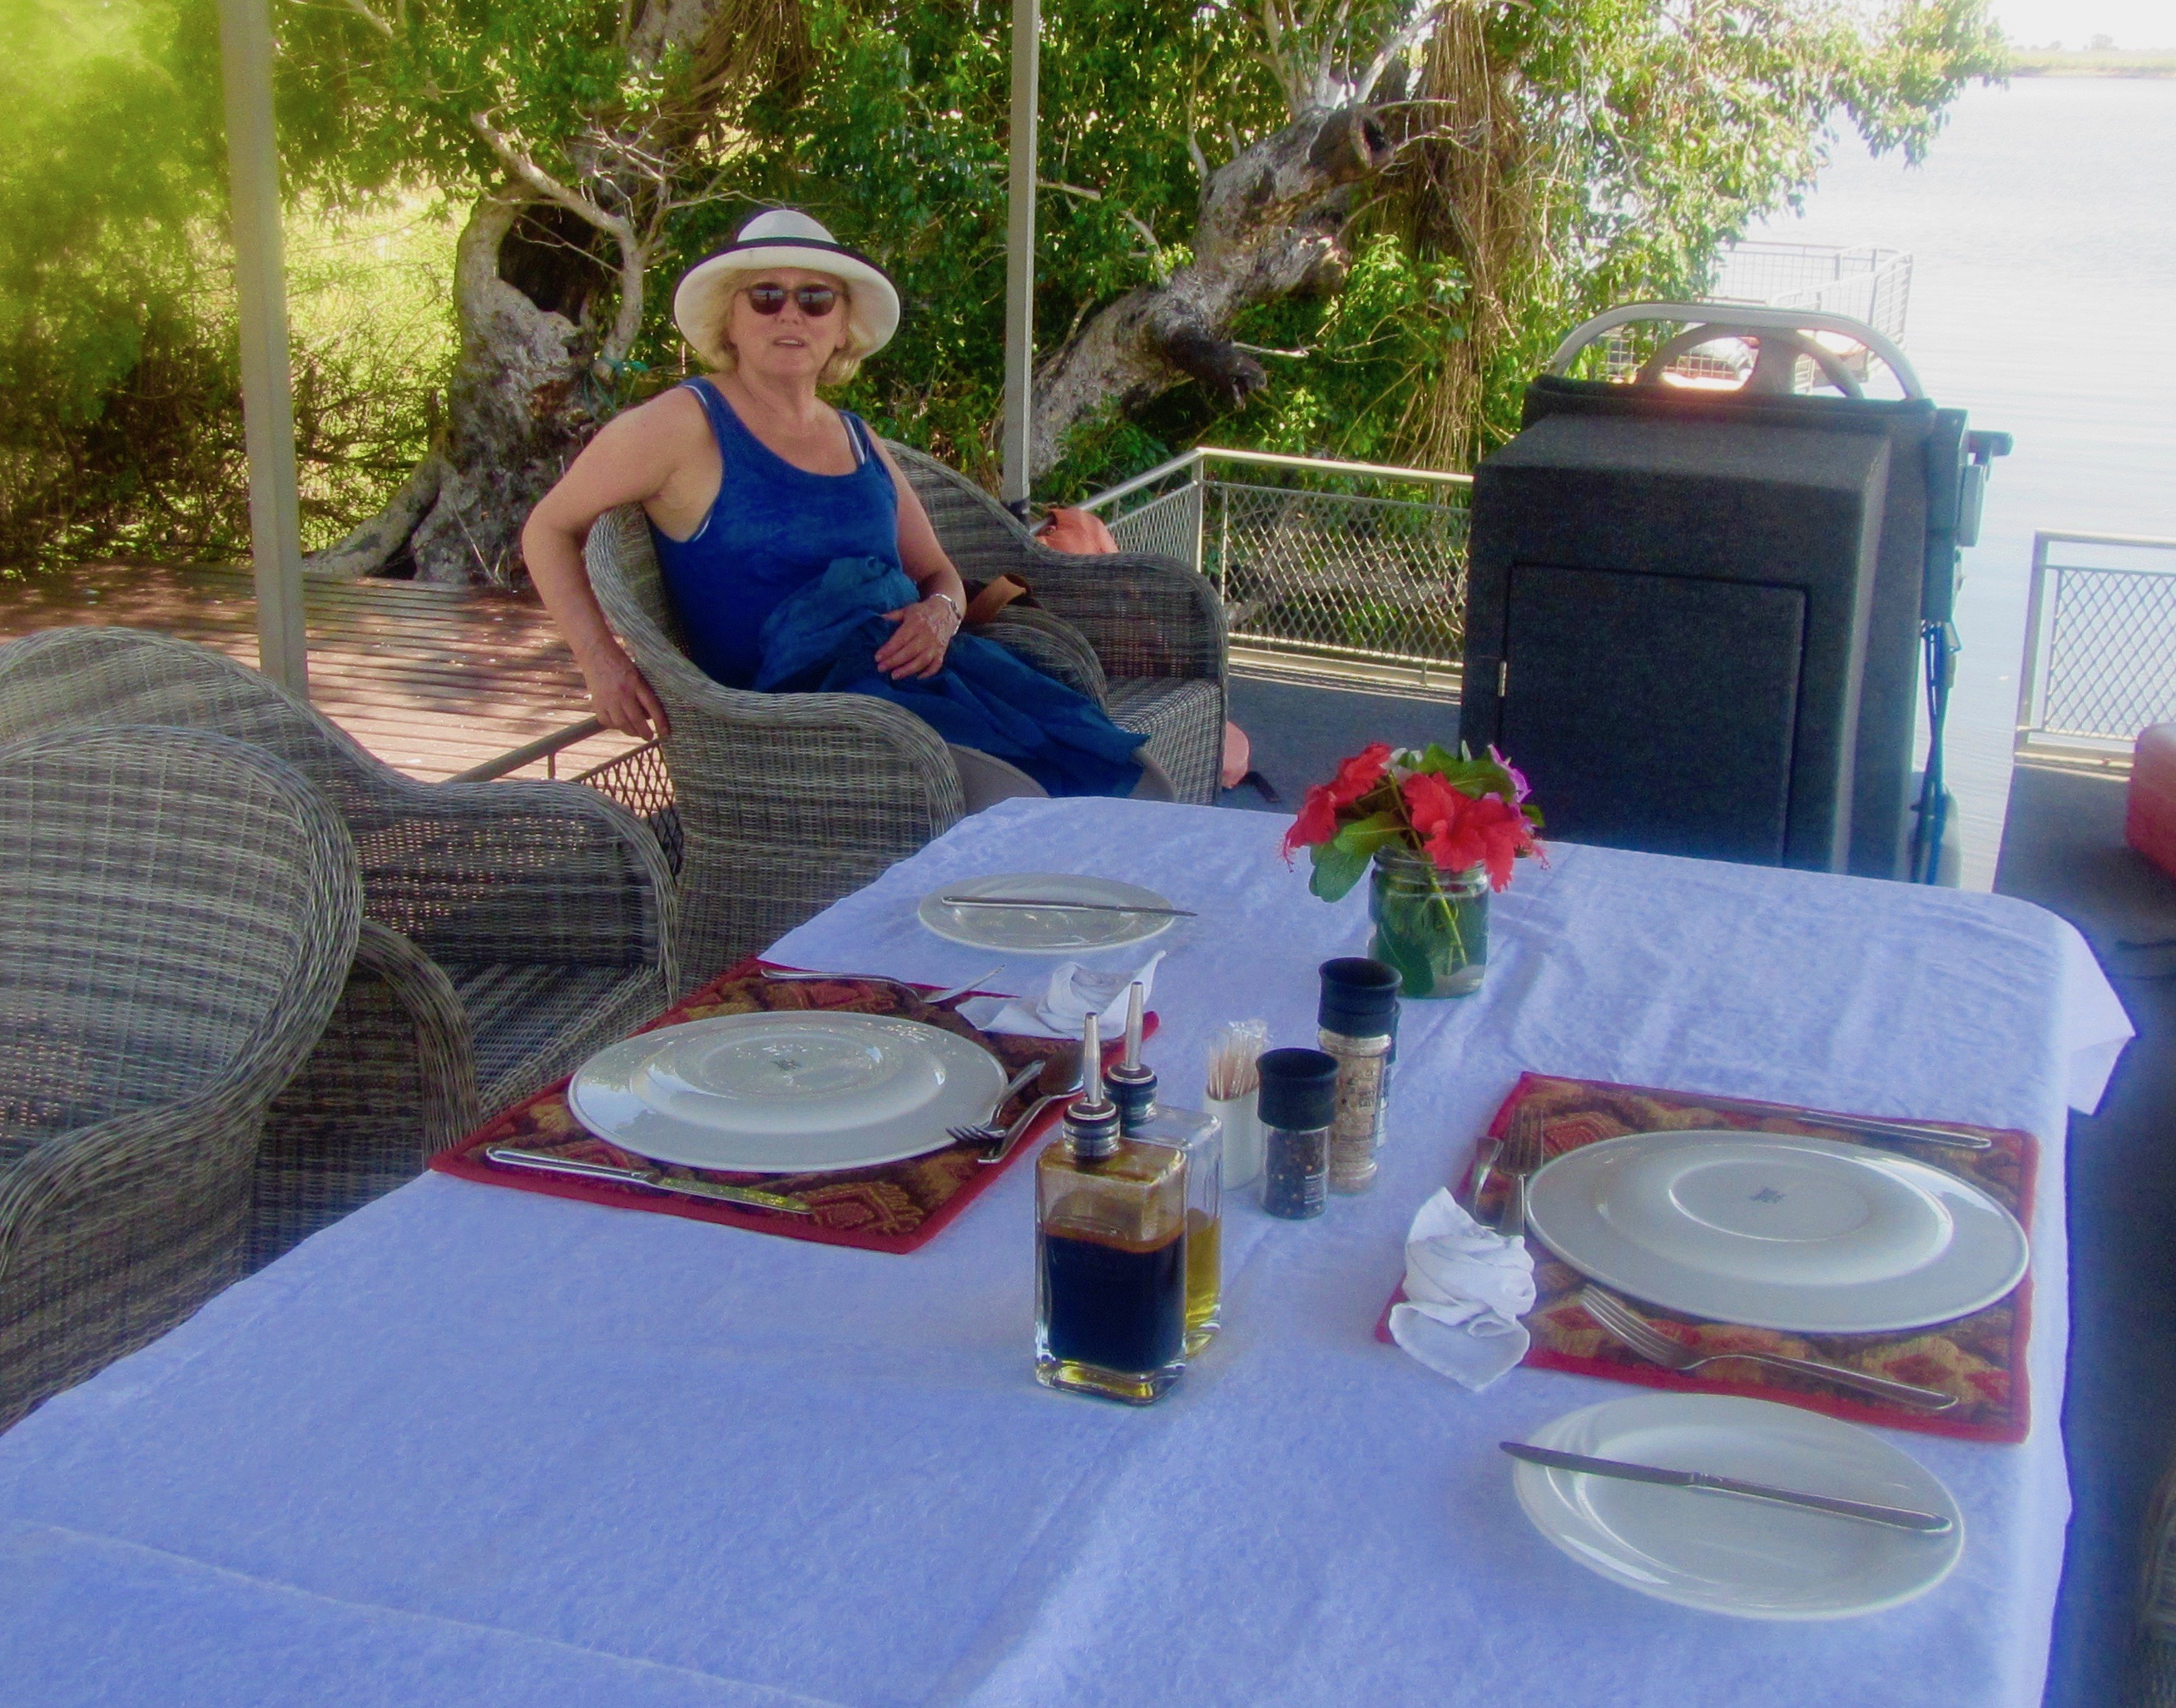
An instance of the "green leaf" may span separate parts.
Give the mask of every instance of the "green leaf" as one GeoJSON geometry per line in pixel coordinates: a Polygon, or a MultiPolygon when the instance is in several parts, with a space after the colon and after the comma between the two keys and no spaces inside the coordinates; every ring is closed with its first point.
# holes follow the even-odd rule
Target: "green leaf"
{"type": "Polygon", "coordinates": [[[1337,902],[1348,894],[1367,872],[1372,856],[1341,847],[1334,841],[1314,846],[1310,851],[1313,869],[1309,882],[1310,892],[1325,901],[1337,902]]]}
{"type": "Polygon", "coordinates": [[[1342,824],[1331,843],[1341,851],[1369,858],[1382,847],[1405,839],[1406,825],[1395,815],[1388,811],[1374,813],[1342,824]]]}

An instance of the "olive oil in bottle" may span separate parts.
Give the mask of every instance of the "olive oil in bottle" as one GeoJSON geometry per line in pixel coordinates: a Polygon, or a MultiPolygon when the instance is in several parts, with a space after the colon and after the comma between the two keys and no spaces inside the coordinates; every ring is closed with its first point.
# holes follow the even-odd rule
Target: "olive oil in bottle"
{"type": "Polygon", "coordinates": [[[1186,1210],[1186,1326],[1184,1350],[1189,1357],[1201,1352],[1221,1326],[1221,1201],[1222,1168],[1222,1131],[1220,1119],[1206,1112],[1160,1105],[1157,1097],[1159,1076],[1140,1059],[1145,1007],[1142,985],[1131,987],[1127,1031],[1122,1060],[1108,1074],[1109,1096],[1118,1109],[1122,1135],[1168,1145],[1183,1150],[1187,1159],[1186,1210]]]}
{"type": "Polygon", "coordinates": [[[1183,1369],[1187,1276],[1186,1157],[1171,1145],[1122,1137],[1118,1108],[1103,1094],[1098,1022],[1091,1015],[1084,1036],[1082,1091],[1065,1118],[1062,1139],[1044,1149],[1036,1161],[1037,1298],[1036,1364],[1037,1379],[1048,1386],[1145,1406],[1167,1391],[1183,1369]]]}

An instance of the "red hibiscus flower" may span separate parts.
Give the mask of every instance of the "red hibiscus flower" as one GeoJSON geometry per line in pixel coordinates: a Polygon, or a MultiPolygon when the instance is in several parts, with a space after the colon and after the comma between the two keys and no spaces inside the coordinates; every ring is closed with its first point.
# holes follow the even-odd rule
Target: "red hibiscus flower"
{"type": "Polygon", "coordinates": [[[1388,743],[1376,742],[1342,762],[1330,783],[1308,788],[1300,810],[1283,841],[1283,856],[1289,864],[1296,850],[1330,841],[1337,834],[1339,810],[1355,802],[1378,786],[1385,774],[1393,749],[1388,743]]]}
{"type": "Polygon", "coordinates": [[[1405,778],[1401,787],[1410,818],[1423,847],[1441,870],[1452,874],[1477,866],[1486,867],[1493,889],[1502,890],[1510,883],[1515,857],[1533,849],[1531,829],[1515,806],[1498,796],[1469,797],[1433,773],[1417,773],[1405,778]]]}
{"type": "Polygon", "coordinates": [[[1388,743],[1375,742],[1341,763],[1336,776],[1327,787],[1331,804],[1340,807],[1353,803],[1373,789],[1383,778],[1393,750],[1388,743]]]}
{"type": "Polygon", "coordinates": [[[1336,807],[1329,785],[1311,786],[1306,791],[1301,809],[1284,837],[1282,847],[1283,857],[1289,865],[1297,849],[1329,841],[1336,833],[1336,807]]]}

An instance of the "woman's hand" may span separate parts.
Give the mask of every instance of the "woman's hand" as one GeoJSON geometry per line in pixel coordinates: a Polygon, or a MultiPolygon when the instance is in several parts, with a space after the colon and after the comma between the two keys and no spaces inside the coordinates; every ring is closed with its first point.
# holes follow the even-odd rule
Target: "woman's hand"
{"type": "Polygon", "coordinates": [[[948,596],[934,593],[915,605],[883,614],[899,627],[874,655],[875,666],[895,679],[932,677],[943,667],[949,641],[960,626],[959,612],[948,596]]]}
{"type": "Polygon", "coordinates": [[[656,736],[669,735],[669,722],[659,698],[629,656],[616,644],[608,640],[577,659],[591,697],[593,713],[606,727],[647,740],[656,736]]]}

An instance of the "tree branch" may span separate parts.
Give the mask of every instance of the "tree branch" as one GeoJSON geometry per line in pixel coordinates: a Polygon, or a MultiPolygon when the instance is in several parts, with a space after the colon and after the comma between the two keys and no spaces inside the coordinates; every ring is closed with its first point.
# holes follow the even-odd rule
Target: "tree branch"
{"type": "Polygon", "coordinates": [[[371,9],[365,0],[344,0],[345,6],[387,41],[397,40],[395,30],[389,22],[371,9]]]}
{"type": "Polygon", "coordinates": [[[511,175],[536,193],[572,212],[624,246],[635,242],[631,224],[623,217],[613,215],[592,199],[558,182],[479,112],[471,115],[471,122],[511,175]]]}

